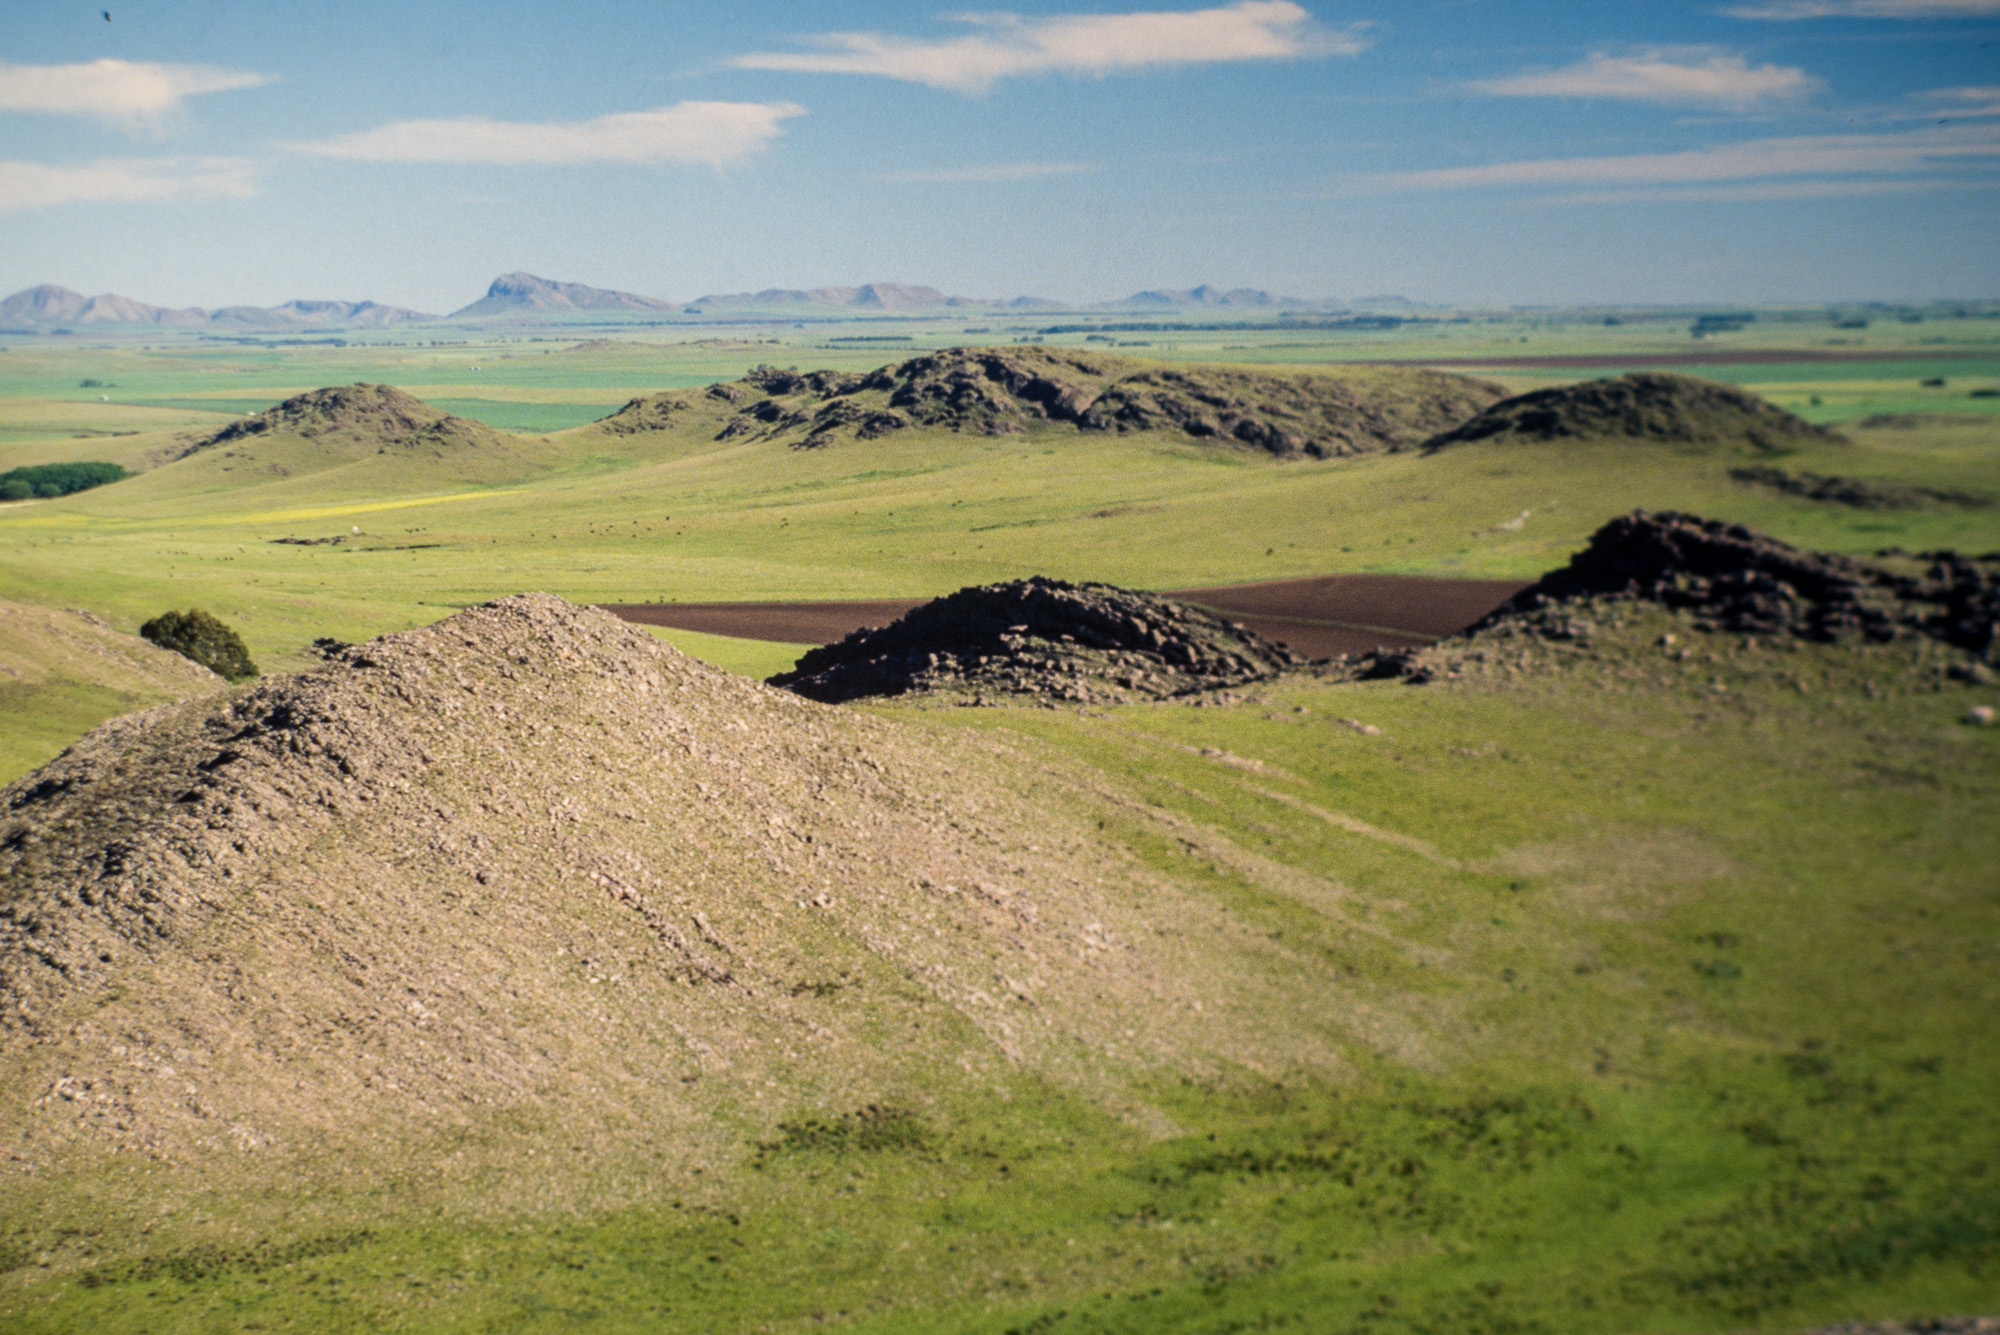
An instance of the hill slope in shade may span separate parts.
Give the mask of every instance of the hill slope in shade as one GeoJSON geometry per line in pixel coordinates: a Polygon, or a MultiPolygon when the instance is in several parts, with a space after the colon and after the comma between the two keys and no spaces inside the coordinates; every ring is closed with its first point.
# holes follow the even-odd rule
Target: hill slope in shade
{"type": "Polygon", "coordinates": [[[118,719],[0,794],[0,1088],[0,1134],[34,1173],[120,1151],[187,1163],[338,1153],[557,1122],[602,1162],[643,1144],[698,1163],[704,1146],[806,1104],[842,1111],[1015,1069],[1084,1089],[1110,1087],[1135,1062],[1194,1072],[1329,1068],[1337,982],[1289,996],[1264,980],[1263,961],[1322,973],[1103,844],[1084,820],[1023,799],[1033,766],[1005,779],[986,768],[992,747],[957,746],[878,719],[824,707],[703,666],[605,614],[531,594],[340,651],[324,668],[207,700],[118,719]]]}
{"type": "MultiPolygon", "coordinates": [[[[1490,383],[1452,374],[1409,368],[1346,368],[1336,373],[1286,375],[1210,367],[1157,368],[1131,359],[1037,347],[998,349],[954,348],[918,357],[866,374],[760,368],[740,382],[709,387],[706,397],[734,406],[717,438],[779,439],[809,449],[844,439],[870,439],[915,426],[979,435],[1011,435],[1043,423],[1096,432],[1176,431],[1199,439],[1259,449],[1282,458],[1325,458],[1409,449],[1496,401],[1502,392],[1490,383]]],[[[614,433],[660,428],[697,407],[694,395],[677,393],[637,400],[599,425],[614,433]]]]}
{"type": "Polygon", "coordinates": [[[485,297],[451,314],[451,319],[533,314],[538,312],[575,310],[653,312],[676,310],[674,303],[615,290],[601,289],[582,284],[545,279],[519,270],[492,280],[485,297]]]}
{"type": "Polygon", "coordinates": [[[1838,433],[1814,425],[1750,393],[1719,382],[1666,372],[1640,372],[1537,391],[1496,402],[1465,423],[1438,434],[1424,444],[1427,452],[1481,440],[1525,442],[1620,437],[1708,449],[1740,449],[1746,446],[1767,452],[1844,441],[1838,433]]]}

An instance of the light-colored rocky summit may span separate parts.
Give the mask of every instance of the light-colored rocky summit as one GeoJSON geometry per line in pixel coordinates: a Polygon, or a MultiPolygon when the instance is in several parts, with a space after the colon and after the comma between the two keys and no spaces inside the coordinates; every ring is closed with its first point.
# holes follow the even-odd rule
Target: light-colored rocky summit
{"type": "Polygon", "coordinates": [[[1331,1061],[1332,990],[1299,1015],[1298,959],[1096,840],[1086,784],[1018,756],[797,697],[707,667],[603,613],[528,594],[337,652],[322,668],[111,721],[0,797],[0,1136],[31,1174],[93,1152],[128,1151],[179,1163],[285,1153],[370,1162],[347,1152],[456,1136],[555,1128],[596,1156],[736,1144],[799,1106],[836,1109],[1021,1075],[1108,1090],[1126,1070],[1317,1067],[1331,1061]]]}

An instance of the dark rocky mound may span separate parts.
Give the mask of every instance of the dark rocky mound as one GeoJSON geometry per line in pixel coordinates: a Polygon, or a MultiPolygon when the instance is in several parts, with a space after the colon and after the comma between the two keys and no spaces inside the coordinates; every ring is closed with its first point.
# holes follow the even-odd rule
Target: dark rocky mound
{"type": "MultiPolygon", "coordinates": [[[[1013,435],[1050,422],[1092,432],[1178,431],[1199,439],[1249,446],[1283,458],[1325,458],[1412,448],[1495,401],[1502,391],[1492,384],[1446,373],[1408,368],[1359,368],[1340,374],[1284,375],[1205,367],[1156,369],[1128,359],[1037,347],[997,349],[957,348],[926,354],[863,376],[827,370],[803,372],[760,366],[739,382],[709,387],[708,397],[737,407],[716,438],[789,438],[796,447],[815,448],[848,436],[868,440],[917,425],[984,437],[1013,435]]],[[[601,425],[616,432],[657,429],[659,398],[634,401],[601,425]]]]}
{"type": "Polygon", "coordinates": [[[1180,696],[1269,678],[1300,661],[1286,648],[1198,608],[1103,584],[1077,584],[1040,577],[964,589],[915,609],[885,628],[867,628],[803,655],[793,671],[772,677],[769,683],[827,703],[924,691],[1018,694],[1081,702],[1180,696]]]}
{"type": "Polygon", "coordinates": [[[1671,373],[1641,372],[1569,386],[1539,390],[1495,403],[1468,421],[1425,442],[1426,453],[1478,440],[1545,441],[1618,437],[1710,448],[1752,447],[1770,452],[1829,442],[1844,443],[1844,438],[1730,385],[1671,373]]]}
{"type": "Polygon", "coordinates": [[[1937,505],[1949,505],[1967,508],[1990,508],[1994,503],[1992,498],[1965,492],[1890,481],[1872,481],[1802,471],[1794,474],[1771,466],[1754,466],[1731,469],[1731,478],[1744,484],[1764,487],[1809,500],[1839,504],[1867,510],[1911,509],[1937,505]]]}
{"type": "Polygon", "coordinates": [[[1240,441],[1282,457],[1338,457],[1399,450],[1459,422],[1493,400],[1492,385],[1438,372],[1410,372],[1408,380],[1393,387],[1383,382],[1346,383],[1326,376],[1285,377],[1206,368],[1199,371],[1169,370],[1142,372],[1114,383],[1083,412],[1078,423],[1086,429],[1126,431],[1176,429],[1198,438],[1240,441]]]}
{"type": "MultiPolygon", "coordinates": [[[[1604,524],[1566,567],[1552,572],[1466,632],[1469,637],[1500,627],[1525,627],[1568,639],[1577,635],[1577,617],[1593,600],[1644,600],[1692,613],[1701,628],[1830,642],[1852,636],[1879,643],[1924,638],[1950,645],[1987,664],[2000,663],[2000,555],[1973,558],[1946,551],[1923,554],[1913,574],[1835,554],[1802,551],[1743,526],[1678,513],[1637,511],[1604,524]]],[[[1362,676],[1427,678],[1422,650],[1372,655],[1362,661],[1362,676]]]]}
{"type": "Polygon", "coordinates": [[[225,427],[195,444],[195,450],[270,434],[292,434],[307,439],[338,434],[362,436],[388,446],[451,445],[485,446],[500,443],[500,434],[482,424],[448,414],[395,387],[381,384],[359,383],[310,391],[225,427]]]}

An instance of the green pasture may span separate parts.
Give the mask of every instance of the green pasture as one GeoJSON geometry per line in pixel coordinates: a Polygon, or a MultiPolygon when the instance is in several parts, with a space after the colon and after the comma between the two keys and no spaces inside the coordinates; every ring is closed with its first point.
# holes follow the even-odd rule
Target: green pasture
{"type": "MultiPolygon", "coordinates": [[[[0,591],[21,600],[96,608],[128,628],[167,607],[204,606],[242,629],[258,662],[286,667],[319,635],[353,639],[435,619],[453,608],[523,590],[546,590],[580,603],[931,596],[968,584],[1038,573],[1141,587],[1187,587],[1355,570],[1530,577],[1561,563],[1605,519],[1634,508],[1678,509],[1747,523],[1800,545],[1844,551],[2000,548],[2000,509],[1861,510],[1802,500],[1730,480],[1745,458],[1630,445],[1468,446],[1439,453],[1300,463],[1163,436],[1100,436],[1053,428],[998,440],[930,432],[801,452],[779,443],[717,443],[701,435],[613,437],[587,431],[521,440],[504,458],[400,463],[370,460],[330,471],[287,477],[222,448],[71,498],[0,508],[0,591]],[[335,538],[341,545],[301,546],[277,540],[335,538]]],[[[1856,444],[1818,446],[1778,461],[1790,469],[1904,481],[1979,494],[1999,492],[2000,436],[1976,423],[1856,433],[1856,444]]]]}
{"type": "Polygon", "coordinates": [[[634,1330],[1169,1332],[1295,1330],[1360,1335],[1790,1332],[1835,1320],[1993,1310],[2000,1293],[2000,1183],[1991,1174],[2000,1092],[1994,802],[2000,732],[1963,727],[1962,710],[2000,691],[1947,685],[1910,650],[1750,649],[1650,614],[1601,631],[1590,651],[1537,649],[1522,675],[1512,647],[1458,679],[1420,687],[1293,680],[1227,708],[1145,705],[1099,710],[877,708],[917,729],[971,729],[1097,781],[1099,826],[1138,858],[1209,895],[1298,957],[1341,963],[1324,1022],[1348,1034],[1349,1073],[1336,1081],[1274,1070],[1135,1082],[1118,1114],[1085,1096],[1021,1079],[864,1123],[843,1108],[795,1107],[743,1140],[735,1164],[696,1177],[672,1162],[603,1165],[641,1188],[617,1209],[538,1199],[524,1168],[519,1210],[501,1219],[461,1211],[448,1146],[371,1166],[369,1186],[313,1187],[287,1228],[250,1224],[219,1186],[171,1216],[151,1211],[143,1165],[66,1198],[27,1201],[1,1233],[0,1318],[18,1332],[634,1330]],[[1670,629],[1696,649],[1684,663],[1656,643],[1670,629]]]}

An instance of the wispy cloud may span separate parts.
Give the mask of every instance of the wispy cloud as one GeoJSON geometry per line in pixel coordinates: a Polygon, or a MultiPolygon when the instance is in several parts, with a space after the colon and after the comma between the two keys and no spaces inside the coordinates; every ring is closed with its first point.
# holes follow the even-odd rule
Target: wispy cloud
{"type": "Polygon", "coordinates": [[[1984,86],[1963,86],[1933,90],[1922,95],[1928,99],[1941,104],[1933,111],[1925,114],[1939,117],[1960,118],[1982,118],[2000,116],[2000,85],[1984,86]]]}
{"type": "Polygon", "coordinates": [[[1790,201],[1974,188],[2000,188],[2000,180],[1969,180],[1945,178],[1922,179],[1872,179],[1772,181],[1726,185],[1664,188],[1659,187],[1570,192],[1539,197],[1536,202],[1549,205],[1691,203],[1790,201]]]}
{"type": "Polygon", "coordinates": [[[157,159],[113,159],[62,165],[21,161],[0,161],[0,212],[28,211],[76,203],[118,203],[155,202],[204,197],[246,198],[256,194],[257,164],[241,158],[161,158],[157,159]]]}
{"type": "Polygon", "coordinates": [[[1614,99],[1670,106],[1718,107],[1742,110],[1764,103],[1796,98],[1813,90],[1819,82],[1798,68],[1771,64],[1751,65],[1743,57],[1709,50],[1651,50],[1623,56],[1597,52],[1581,63],[1563,68],[1475,82],[1470,88],[1491,95],[1614,99]]]}
{"type": "Polygon", "coordinates": [[[1007,182],[1092,173],[1101,169],[1098,164],[1083,162],[1020,162],[1016,163],[988,164],[951,168],[903,171],[871,174],[870,179],[886,183],[982,183],[1007,182]]]}
{"type": "Polygon", "coordinates": [[[1732,17],[1760,20],[1792,21],[1825,18],[1875,18],[1892,19],[1959,18],[2000,14],[2000,0],[1768,0],[1768,2],[1727,7],[1719,12],[1732,17]]]}
{"type": "Polygon", "coordinates": [[[1031,18],[1006,13],[953,16],[976,30],[962,37],[929,41],[873,32],[838,32],[809,39],[819,51],[750,53],[729,62],[747,69],[882,76],[964,93],[982,93],[1002,78],[1055,73],[1095,75],[1154,67],[1356,54],[1368,47],[1363,25],[1331,30],[1316,24],[1308,11],[1289,0],[1240,0],[1236,4],[1201,10],[1059,15],[1031,18]]]}
{"type": "Polygon", "coordinates": [[[1767,138],[1680,152],[1518,161],[1472,166],[1385,173],[1366,179],[1375,189],[1421,191],[1473,188],[1554,186],[1669,185],[1807,177],[1892,176],[1931,172],[1946,165],[1987,165],[2000,158],[2000,125],[1974,124],[1945,126],[1899,132],[1767,138]]]}
{"type": "Polygon", "coordinates": [[[550,123],[507,122],[475,117],[397,122],[323,141],[292,145],[300,151],[327,157],[363,161],[511,165],[648,164],[693,163],[722,167],[743,159],[780,134],[782,121],[806,113],[804,108],[792,102],[760,103],[685,101],[666,108],[608,115],[585,121],[550,123]]]}
{"type": "Polygon", "coordinates": [[[202,65],[145,63],[106,58],[86,63],[44,66],[0,64],[0,110],[90,117],[133,129],[156,129],[181,108],[185,99],[203,94],[257,87],[272,82],[271,76],[202,65]]]}

